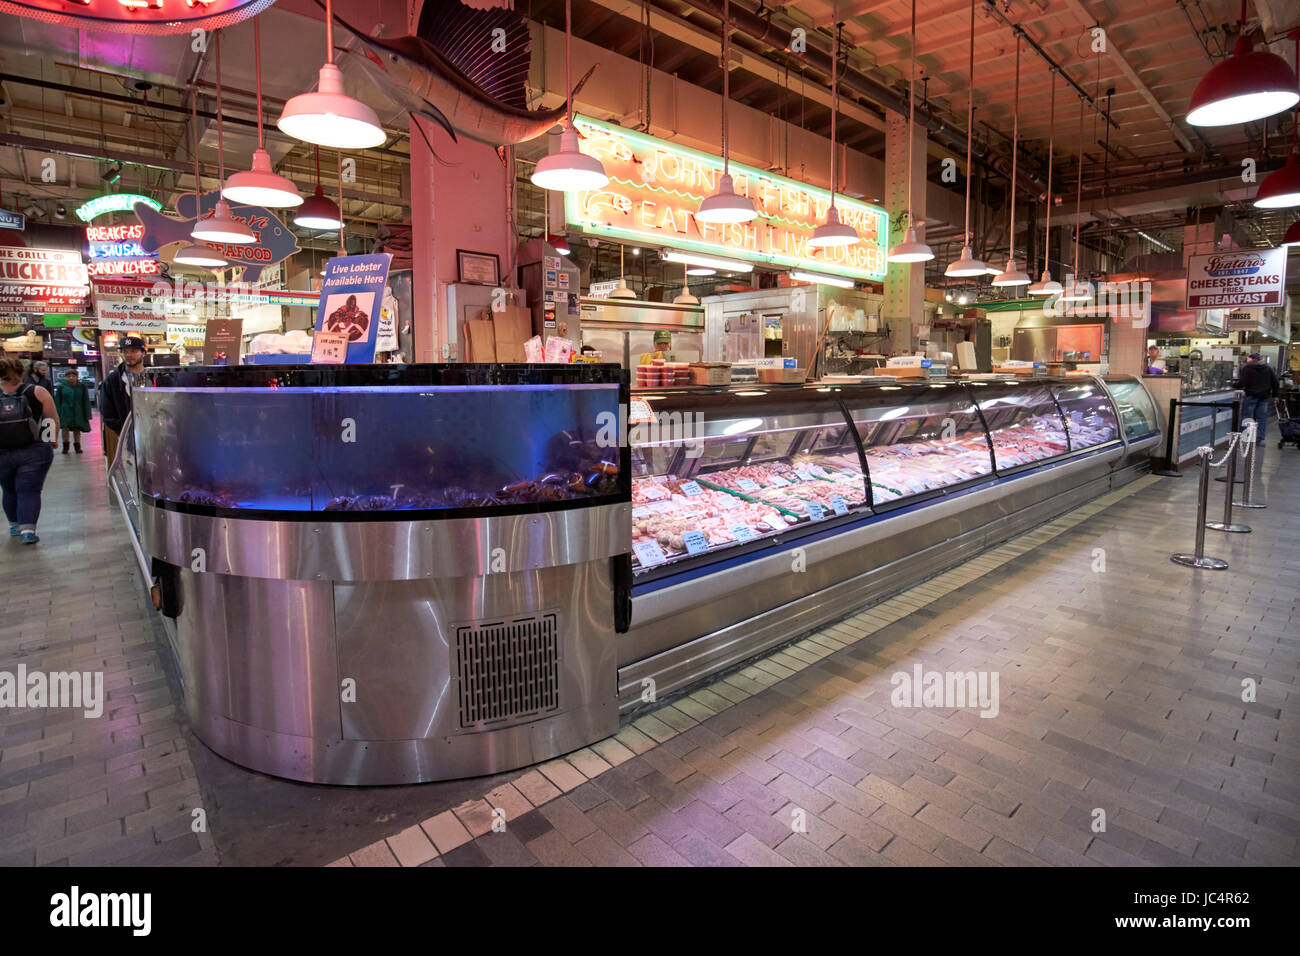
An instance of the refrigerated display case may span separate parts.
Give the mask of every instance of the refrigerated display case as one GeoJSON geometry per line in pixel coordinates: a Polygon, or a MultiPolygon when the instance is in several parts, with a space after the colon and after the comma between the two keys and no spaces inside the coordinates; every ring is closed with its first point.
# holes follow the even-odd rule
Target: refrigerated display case
{"type": "Polygon", "coordinates": [[[240,764],[278,776],[323,783],[394,784],[500,772],[565,753],[617,730],[615,628],[626,626],[630,521],[628,461],[618,422],[629,396],[624,372],[610,365],[379,366],[268,366],[150,370],[133,390],[133,419],[110,477],[133,527],[177,656],[186,709],[197,735],[213,750],[240,764]]]}
{"type": "Polygon", "coordinates": [[[1136,377],[1115,377],[1106,378],[1106,385],[1114,400],[1119,413],[1125,435],[1128,440],[1133,441],[1156,434],[1160,431],[1161,426],[1160,417],[1151,395],[1136,377]]]}
{"type": "MultiPolygon", "coordinates": [[[[642,690],[650,680],[660,695],[722,670],[948,567],[1139,475],[1160,433],[1143,434],[1130,444],[1108,387],[1097,378],[1073,376],[1060,379],[877,386],[812,384],[796,387],[669,390],[645,397],[654,412],[691,427],[684,436],[631,434],[634,562],[630,626],[619,647],[619,704],[626,712],[642,706],[642,690]]],[[[1120,381],[1128,407],[1152,407],[1140,382],[1120,381]]]]}

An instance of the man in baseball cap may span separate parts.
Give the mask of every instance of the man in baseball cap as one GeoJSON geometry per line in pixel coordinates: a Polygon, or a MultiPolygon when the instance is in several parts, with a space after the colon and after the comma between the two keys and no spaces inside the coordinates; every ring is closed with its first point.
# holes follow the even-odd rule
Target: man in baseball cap
{"type": "Polygon", "coordinates": [[[1257,352],[1249,354],[1247,363],[1238,370],[1236,386],[1244,392],[1241,415],[1243,421],[1253,418],[1257,424],[1257,440],[1262,449],[1264,443],[1266,423],[1273,399],[1279,394],[1279,382],[1276,374],[1271,367],[1263,363],[1261,354],[1257,352]]]}
{"type": "Polygon", "coordinates": [[[120,338],[119,347],[123,361],[107,376],[101,388],[101,419],[104,426],[104,450],[110,465],[116,456],[117,441],[126,418],[131,409],[131,376],[142,372],[145,366],[146,346],[145,340],[137,335],[127,335],[120,338]]]}

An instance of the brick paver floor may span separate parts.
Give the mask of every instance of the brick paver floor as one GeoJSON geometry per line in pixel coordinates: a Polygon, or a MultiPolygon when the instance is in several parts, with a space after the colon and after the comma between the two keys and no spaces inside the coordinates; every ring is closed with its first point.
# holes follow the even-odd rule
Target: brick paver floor
{"type": "Polygon", "coordinates": [[[321,788],[274,780],[221,761],[193,740],[161,670],[162,632],[143,595],[117,514],[107,506],[97,442],[79,459],[59,456],[49,478],[40,546],[0,548],[6,614],[0,621],[0,670],[102,669],[109,702],[98,720],[70,711],[0,710],[0,864],[311,862],[311,841],[343,854],[349,835],[373,841],[336,859],[340,866],[495,865],[1267,865],[1300,863],[1300,713],[1294,691],[1300,657],[1300,453],[1266,449],[1261,496],[1270,508],[1237,515],[1256,529],[1250,536],[1209,533],[1207,550],[1232,562],[1228,573],[1196,572],[1170,564],[1167,552],[1191,547],[1196,472],[1176,481],[1146,477],[889,600],[841,621],[630,721],[616,736],[539,766],[491,778],[403,788],[321,788]],[[895,706],[894,691],[919,671],[997,675],[996,716],[981,717],[979,707],[895,706]],[[208,792],[211,836],[191,826],[208,792]],[[267,826],[261,804],[278,803],[283,817],[267,826]]]}
{"type": "Polygon", "coordinates": [[[86,717],[83,709],[0,709],[0,865],[214,864],[218,856],[202,815],[197,780],[185,737],[183,715],[174,703],[160,661],[161,628],[145,596],[116,508],[109,508],[96,415],[93,432],[83,437],[83,455],[57,453],[46,483],[37,546],[23,546],[11,538],[0,542],[0,574],[3,614],[0,618],[0,672],[102,672],[105,700],[99,717],[86,717]]]}

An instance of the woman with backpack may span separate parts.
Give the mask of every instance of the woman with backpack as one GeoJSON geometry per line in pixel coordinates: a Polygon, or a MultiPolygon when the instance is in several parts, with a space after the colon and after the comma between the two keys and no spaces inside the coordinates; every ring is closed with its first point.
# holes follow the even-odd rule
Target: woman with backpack
{"type": "Polygon", "coordinates": [[[41,491],[53,459],[53,450],[58,431],[58,418],[52,395],[43,387],[23,382],[23,366],[18,360],[0,357],[0,495],[12,537],[20,537],[23,544],[37,543],[36,526],[41,506],[41,491]]]}

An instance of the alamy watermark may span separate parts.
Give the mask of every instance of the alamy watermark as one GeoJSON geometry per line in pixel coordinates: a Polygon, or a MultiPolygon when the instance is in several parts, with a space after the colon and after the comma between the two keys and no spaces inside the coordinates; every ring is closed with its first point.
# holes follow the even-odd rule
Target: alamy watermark
{"type": "Polygon", "coordinates": [[[599,412],[596,417],[597,432],[596,445],[602,448],[620,447],[620,436],[626,435],[630,444],[637,446],[684,446],[688,458],[697,458],[703,453],[706,434],[705,415],[698,412],[654,412],[629,420],[629,408],[620,404],[617,416],[611,411],[599,412]]]}
{"type": "Polygon", "coordinates": [[[999,711],[999,671],[962,671],[923,671],[921,664],[916,663],[911,674],[900,670],[891,676],[890,682],[894,687],[889,700],[894,707],[916,707],[948,709],[978,707],[982,718],[996,717],[999,711]]]}
{"type": "Polygon", "coordinates": [[[103,671],[96,672],[28,671],[25,665],[19,664],[16,672],[0,671],[0,709],[41,708],[81,708],[86,718],[98,718],[104,713],[103,671]]]}

